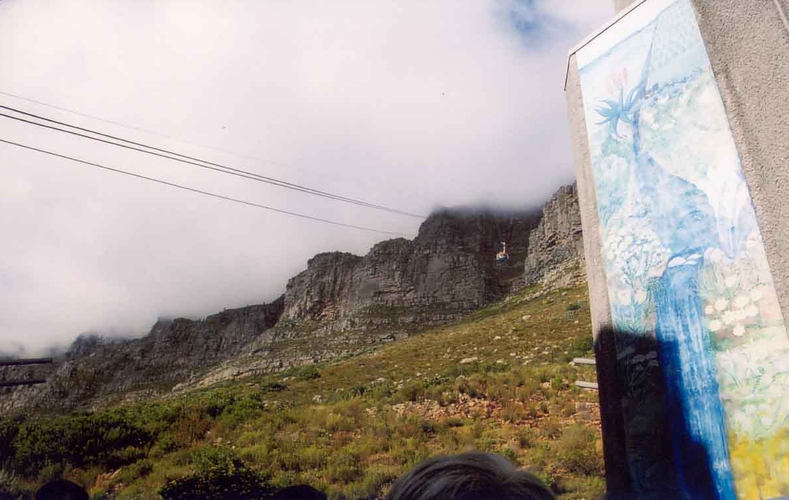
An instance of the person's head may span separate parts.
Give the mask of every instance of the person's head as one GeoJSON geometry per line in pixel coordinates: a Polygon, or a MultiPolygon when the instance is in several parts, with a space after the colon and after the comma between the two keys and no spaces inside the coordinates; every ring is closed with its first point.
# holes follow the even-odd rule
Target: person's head
{"type": "Polygon", "coordinates": [[[305,485],[298,485],[296,486],[292,486],[279,491],[273,498],[273,500],[326,500],[326,495],[312,487],[305,485]]]}
{"type": "Polygon", "coordinates": [[[37,500],[89,500],[89,496],[83,488],[72,482],[65,480],[54,480],[41,487],[35,494],[34,499],[37,500]]]}
{"type": "Polygon", "coordinates": [[[453,456],[432,458],[418,465],[395,482],[385,500],[554,500],[554,496],[542,482],[531,474],[517,469],[505,458],[497,455],[477,452],[472,452],[453,456]]]}

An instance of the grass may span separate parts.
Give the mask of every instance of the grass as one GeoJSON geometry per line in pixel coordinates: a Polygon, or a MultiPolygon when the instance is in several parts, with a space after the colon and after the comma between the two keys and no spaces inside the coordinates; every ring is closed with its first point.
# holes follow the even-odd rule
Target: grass
{"type": "Polygon", "coordinates": [[[98,498],[156,498],[166,484],[171,491],[187,483],[196,485],[215,470],[241,474],[245,483],[275,488],[292,484],[308,483],[326,492],[330,498],[380,498],[395,478],[429,456],[477,449],[501,454],[521,466],[529,466],[564,499],[603,498],[604,489],[597,395],[577,389],[573,381],[590,377],[569,363],[575,357],[591,355],[590,323],[584,288],[554,292],[529,301],[533,290],[481,310],[460,321],[340,361],[297,368],[272,376],[241,379],[167,400],[107,409],[90,414],[17,420],[0,424],[0,477],[12,478],[17,492],[31,491],[48,477],[64,476],[84,485],[98,498]],[[84,442],[99,443],[76,456],[69,449],[84,442]],[[460,365],[465,358],[477,359],[460,365]]]}

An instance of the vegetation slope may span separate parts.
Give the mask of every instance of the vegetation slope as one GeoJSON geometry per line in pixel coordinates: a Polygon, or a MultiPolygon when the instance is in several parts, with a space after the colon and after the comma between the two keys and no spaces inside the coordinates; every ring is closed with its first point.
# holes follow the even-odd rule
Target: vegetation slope
{"type": "Polygon", "coordinates": [[[328,493],[330,498],[381,498],[395,478],[426,457],[475,449],[499,453],[541,476],[563,499],[602,498],[604,489],[597,395],[574,386],[575,380],[594,380],[594,369],[571,365],[573,357],[591,355],[590,321],[585,287],[539,295],[532,289],[468,316],[464,320],[330,364],[312,365],[266,377],[242,379],[165,400],[108,408],[96,412],[33,418],[21,416],[0,423],[0,486],[15,497],[25,497],[44,481],[63,476],[87,487],[94,498],[180,498],[184,491],[197,489],[221,497],[227,487],[269,491],[286,485],[308,483],[328,493]]]}

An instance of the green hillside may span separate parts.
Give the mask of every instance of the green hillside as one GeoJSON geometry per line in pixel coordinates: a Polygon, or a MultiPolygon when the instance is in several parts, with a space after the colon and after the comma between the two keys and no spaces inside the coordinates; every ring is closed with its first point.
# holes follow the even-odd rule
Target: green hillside
{"type": "Polygon", "coordinates": [[[539,474],[563,499],[602,498],[604,488],[597,394],[573,386],[576,379],[593,380],[594,369],[569,365],[573,357],[591,355],[590,321],[585,287],[551,293],[528,301],[531,290],[473,314],[461,321],[330,364],[312,365],[267,377],[242,379],[168,400],[107,409],[90,413],[34,419],[18,418],[0,423],[0,485],[22,496],[50,478],[62,475],[87,487],[95,498],[158,498],[162,486],[172,493],[186,486],[227,483],[250,488],[272,488],[305,482],[327,492],[331,498],[380,498],[395,477],[430,455],[475,449],[499,453],[539,474]]]}

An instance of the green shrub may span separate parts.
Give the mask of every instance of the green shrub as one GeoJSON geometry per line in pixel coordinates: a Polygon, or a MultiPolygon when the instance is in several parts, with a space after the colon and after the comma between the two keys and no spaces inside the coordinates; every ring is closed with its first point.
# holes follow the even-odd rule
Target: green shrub
{"type": "Polygon", "coordinates": [[[560,465],[572,472],[584,475],[602,475],[602,462],[595,449],[595,443],[596,437],[595,432],[580,425],[574,424],[564,429],[561,434],[561,438],[554,443],[557,459],[560,465]]]}
{"type": "Polygon", "coordinates": [[[281,383],[273,381],[265,381],[260,384],[260,391],[263,393],[272,393],[281,392],[287,389],[287,386],[281,383]]]}
{"type": "Polygon", "coordinates": [[[504,421],[509,423],[513,423],[517,422],[521,420],[526,416],[526,412],[524,408],[518,403],[514,401],[511,401],[504,406],[502,410],[502,417],[504,421]]]}
{"type": "Polygon", "coordinates": [[[309,364],[302,367],[297,370],[294,376],[299,380],[303,381],[307,381],[315,379],[320,378],[320,373],[317,367],[313,364],[309,364]]]}
{"type": "Polygon", "coordinates": [[[273,494],[273,489],[269,486],[267,478],[245,467],[241,466],[231,470],[221,471],[215,471],[205,474],[197,474],[169,482],[160,489],[159,493],[164,500],[185,500],[198,498],[202,500],[250,500],[256,498],[265,498],[273,494]]]}
{"type": "Polygon", "coordinates": [[[398,392],[399,400],[402,401],[409,401],[414,402],[420,400],[424,392],[424,387],[421,383],[417,382],[409,382],[402,387],[398,392]]]}
{"type": "Polygon", "coordinates": [[[153,462],[148,459],[143,459],[122,468],[117,482],[128,484],[137,479],[149,475],[153,470],[153,462]]]}
{"type": "Polygon", "coordinates": [[[326,475],[328,480],[333,483],[342,483],[346,484],[354,481],[362,475],[362,471],[359,465],[358,457],[346,451],[342,450],[332,454],[329,460],[326,470],[326,475]]]}
{"type": "Polygon", "coordinates": [[[557,376],[551,379],[551,388],[558,391],[558,390],[562,390],[567,388],[567,385],[564,379],[560,376],[557,376]]]}
{"type": "Polygon", "coordinates": [[[516,452],[507,446],[506,446],[494,451],[497,454],[503,456],[509,460],[513,465],[518,465],[518,457],[516,452]]]}
{"type": "Polygon", "coordinates": [[[273,490],[269,485],[268,477],[250,469],[235,455],[234,451],[226,447],[218,446],[206,446],[195,451],[192,455],[192,467],[195,474],[169,482],[162,487],[159,493],[165,500],[188,499],[198,498],[207,500],[220,499],[226,499],[237,500],[264,497],[271,494],[273,490]]]}

